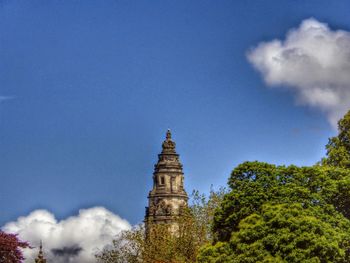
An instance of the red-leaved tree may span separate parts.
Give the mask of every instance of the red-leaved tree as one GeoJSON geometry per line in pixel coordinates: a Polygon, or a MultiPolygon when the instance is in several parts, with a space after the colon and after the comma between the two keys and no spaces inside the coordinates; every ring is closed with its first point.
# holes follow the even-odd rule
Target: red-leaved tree
{"type": "Polygon", "coordinates": [[[30,248],[29,243],[25,242],[19,240],[16,234],[10,234],[6,233],[1,230],[0,231],[0,262],[3,263],[18,263],[25,259],[24,258],[21,249],[22,248],[30,248]]]}

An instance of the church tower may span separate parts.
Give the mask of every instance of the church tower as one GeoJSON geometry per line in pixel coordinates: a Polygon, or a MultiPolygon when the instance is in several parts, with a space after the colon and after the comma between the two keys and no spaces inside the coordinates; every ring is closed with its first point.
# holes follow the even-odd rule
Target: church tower
{"type": "Polygon", "coordinates": [[[153,179],[153,189],[149,192],[148,199],[148,207],[146,207],[145,223],[147,231],[149,224],[167,223],[170,224],[174,222],[175,218],[180,215],[183,208],[187,207],[187,201],[188,199],[187,194],[184,189],[184,176],[181,162],[180,164],[179,156],[176,152],[175,148],[176,144],[172,139],[170,130],[168,130],[166,134],[166,138],[162,145],[162,152],[158,156],[158,161],[154,168],[153,179]]]}
{"type": "Polygon", "coordinates": [[[36,259],[35,258],[35,263],[46,263],[46,260],[43,255],[42,246],[42,242],[40,242],[40,246],[38,255],[36,259]]]}

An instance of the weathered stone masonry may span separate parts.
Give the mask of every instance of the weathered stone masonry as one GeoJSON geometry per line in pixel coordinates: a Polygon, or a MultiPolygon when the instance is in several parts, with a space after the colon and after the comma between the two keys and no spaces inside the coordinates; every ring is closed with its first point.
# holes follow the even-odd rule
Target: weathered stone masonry
{"type": "Polygon", "coordinates": [[[184,176],[181,162],[180,164],[179,156],[176,152],[175,143],[172,139],[170,130],[168,130],[166,134],[166,138],[162,145],[162,151],[158,156],[158,161],[154,168],[153,179],[153,189],[149,192],[148,199],[148,207],[146,207],[145,223],[147,231],[149,224],[153,223],[157,224],[162,223],[172,224],[177,216],[181,214],[182,209],[187,206],[188,197],[184,187],[184,176]]]}

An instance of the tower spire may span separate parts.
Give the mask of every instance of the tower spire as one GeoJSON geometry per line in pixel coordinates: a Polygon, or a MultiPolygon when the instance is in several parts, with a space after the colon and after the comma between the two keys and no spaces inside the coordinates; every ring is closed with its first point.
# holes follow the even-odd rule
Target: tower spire
{"type": "Polygon", "coordinates": [[[171,140],[171,133],[170,129],[167,129],[166,135],[166,139],[169,140],[171,140]]]}
{"type": "Polygon", "coordinates": [[[38,255],[36,259],[35,258],[35,263],[46,263],[46,260],[43,255],[42,246],[42,240],[40,240],[40,243],[38,255]]]}
{"type": "Polygon", "coordinates": [[[170,129],[168,129],[166,133],[166,137],[165,140],[162,145],[162,154],[176,154],[175,147],[176,147],[176,143],[172,140],[172,137],[170,129]]]}

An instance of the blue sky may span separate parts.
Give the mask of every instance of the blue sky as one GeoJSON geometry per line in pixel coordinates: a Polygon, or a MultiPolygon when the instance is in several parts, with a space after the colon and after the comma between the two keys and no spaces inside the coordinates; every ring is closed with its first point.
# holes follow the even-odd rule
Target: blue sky
{"type": "Polygon", "coordinates": [[[131,1],[34,1],[0,1],[0,175],[2,188],[0,194],[0,226],[38,208],[49,210],[60,220],[74,214],[81,208],[102,206],[134,224],[142,221],[148,193],[152,185],[152,172],[167,128],[171,129],[184,166],[186,190],[190,193],[194,188],[207,193],[211,185],[218,186],[225,185],[231,171],[237,164],[247,160],[257,160],[280,164],[312,165],[324,155],[324,146],[335,131],[323,109],[298,102],[293,89],[284,88],[282,84],[271,88],[262,75],[247,58],[247,53],[263,41],[284,40],[289,29],[298,27],[302,21],[311,17],[335,30],[350,31],[349,2],[345,1],[131,1]]]}

